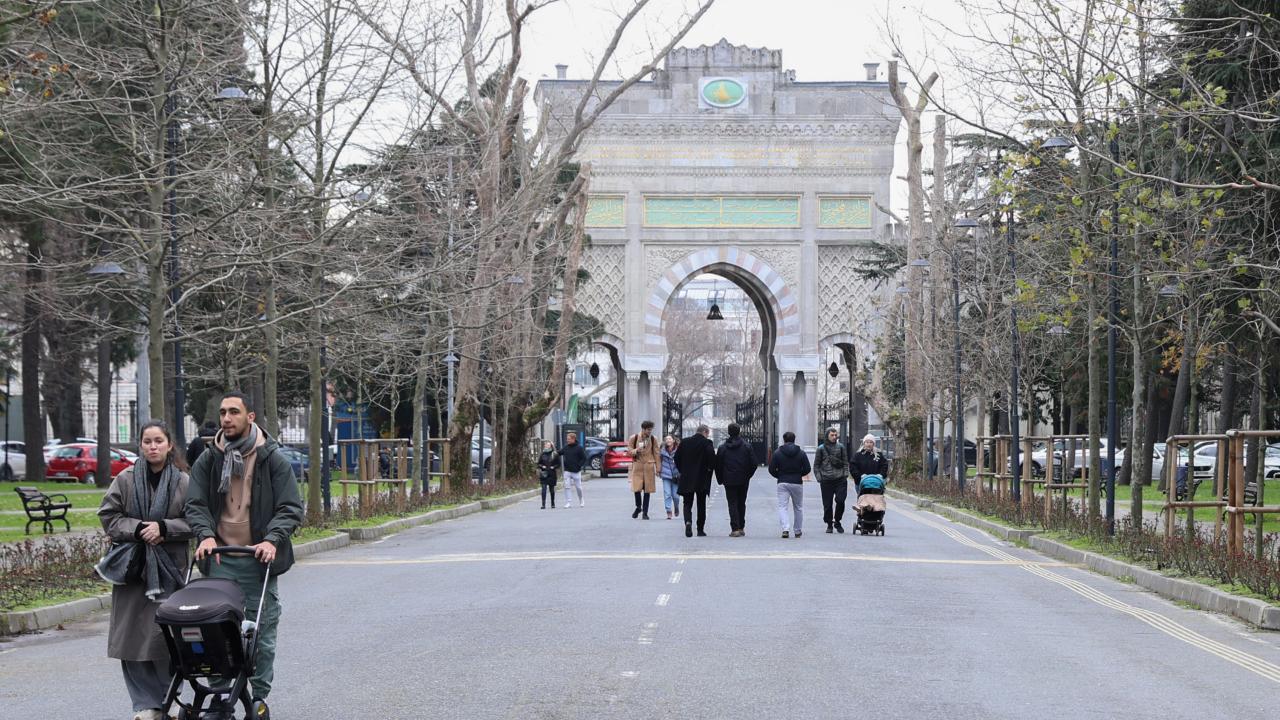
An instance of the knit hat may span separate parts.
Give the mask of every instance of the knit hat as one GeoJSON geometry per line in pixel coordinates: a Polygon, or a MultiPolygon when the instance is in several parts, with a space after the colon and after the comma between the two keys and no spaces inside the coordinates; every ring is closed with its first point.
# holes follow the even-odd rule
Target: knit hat
{"type": "Polygon", "coordinates": [[[868,434],[863,437],[862,442],[864,445],[867,441],[871,441],[874,445],[876,442],[876,437],[870,434],[868,434]]]}

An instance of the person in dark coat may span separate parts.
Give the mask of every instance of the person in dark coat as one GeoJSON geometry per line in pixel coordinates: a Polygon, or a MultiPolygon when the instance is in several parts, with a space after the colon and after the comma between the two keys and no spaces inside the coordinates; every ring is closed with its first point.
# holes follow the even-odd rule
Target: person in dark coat
{"type": "Polygon", "coordinates": [[[577,441],[577,435],[574,431],[566,434],[566,444],[558,452],[564,473],[566,495],[565,500],[565,508],[572,507],[572,498],[571,491],[576,490],[579,506],[584,506],[582,483],[582,473],[588,462],[585,450],[577,441]]]}
{"type": "Polygon", "coordinates": [[[838,432],[834,427],[827,430],[825,441],[817,448],[814,461],[815,471],[820,487],[823,506],[823,518],[827,533],[837,532],[844,533],[844,529],[841,523],[847,498],[849,463],[848,453],[843,444],[838,441],[838,432]]]}
{"type": "Polygon", "coordinates": [[[555,487],[557,483],[558,466],[560,462],[552,442],[546,440],[538,460],[539,476],[541,489],[542,509],[546,509],[548,495],[550,495],[551,509],[555,509],[555,487]]]}
{"type": "Polygon", "coordinates": [[[864,475],[876,474],[888,479],[889,463],[883,453],[876,450],[876,438],[868,433],[862,440],[861,448],[850,458],[850,472],[857,488],[857,493],[861,495],[861,480],[864,475]]]}
{"type": "MultiPolygon", "coordinates": [[[[186,570],[188,546],[192,533],[184,515],[189,479],[168,428],[162,421],[152,420],[143,426],[139,444],[142,456],[137,464],[116,475],[102,501],[98,514],[104,529],[112,540],[119,543],[141,543],[161,549],[168,557],[171,570],[186,570]]],[[[172,678],[168,649],[154,617],[160,595],[150,596],[145,568],[140,579],[113,586],[108,642],[108,655],[120,661],[137,720],[163,720],[161,708],[172,678]]]]}
{"type": "Polygon", "coordinates": [[[678,491],[683,500],[685,523],[685,537],[693,537],[693,508],[696,500],[697,514],[696,528],[698,537],[705,537],[706,501],[711,489],[712,479],[716,465],[716,452],[713,444],[709,438],[710,428],[705,425],[700,425],[695,433],[681,440],[675,454],[675,463],[679,472],[678,491]]]}
{"type": "Polygon", "coordinates": [[[795,433],[788,431],[783,434],[783,444],[777,448],[773,454],[768,468],[771,475],[777,479],[777,498],[779,519],[782,526],[782,538],[788,538],[793,528],[796,539],[802,537],[803,509],[803,482],[813,469],[805,451],[795,444],[795,433]]]}
{"type": "Polygon", "coordinates": [[[745,535],[745,512],[750,480],[757,468],[756,460],[750,446],[740,436],[740,427],[736,424],[729,424],[728,429],[729,438],[720,447],[716,456],[716,480],[724,486],[730,519],[731,537],[741,537],[745,535]]]}
{"type": "Polygon", "coordinates": [[[223,555],[208,563],[209,576],[233,579],[245,595],[246,618],[257,623],[257,655],[251,680],[254,717],[264,713],[274,677],[277,634],[281,612],[277,578],[289,570],[294,562],[292,536],[303,520],[304,507],[292,469],[275,439],[268,436],[255,422],[256,417],[245,394],[235,391],[224,394],[219,407],[221,430],[192,468],[185,514],[198,543],[194,559],[203,562],[217,545],[243,545],[254,549],[254,557],[223,555]],[[263,571],[269,568],[265,600],[263,571]],[[261,618],[257,610],[262,601],[261,618]]]}
{"type": "Polygon", "coordinates": [[[206,421],[201,427],[196,437],[188,445],[186,449],[186,464],[188,468],[193,467],[196,461],[206,448],[208,443],[212,441],[218,430],[217,424],[212,421],[206,421]]]}

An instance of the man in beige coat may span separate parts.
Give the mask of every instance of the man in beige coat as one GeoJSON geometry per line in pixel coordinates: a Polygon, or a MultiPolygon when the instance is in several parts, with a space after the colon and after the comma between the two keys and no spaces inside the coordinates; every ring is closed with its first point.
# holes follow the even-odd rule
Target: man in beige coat
{"type": "Polygon", "coordinates": [[[653,422],[645,419],[641,424],[640,432],[631,436],[628,440],[629,455],[633,458],[629,473],[629,477],[636,504],[632,517],[637,518],[649,519],[648,512],[650,497],[656,488],[656,478],[661,464],[660,443],[652,436],[653,422]]]}

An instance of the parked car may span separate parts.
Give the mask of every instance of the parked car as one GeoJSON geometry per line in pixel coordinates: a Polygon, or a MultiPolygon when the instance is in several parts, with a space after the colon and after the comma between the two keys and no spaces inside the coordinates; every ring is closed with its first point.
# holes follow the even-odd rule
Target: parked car
{"type": "Polygon", "coordinates": [[[0,459],[0,482],[7,482],[26,477],[25,443],[18,441],[10,441],[6,442],[0,441],[0,454],[4,455],[0,459]]]}
{"type": "MultiPolygon", "coordinates": [[[[53,455],[54,451],[65,444],[62,440],[56,438],[48,441],[43,447],[43,455],[47,463],[53,455]]],[[[95,438],[78,437],[72,442],[79,444],[88,444],[93,445],[97,442],[95,438]]]]}
{"type": "Polygon", "coordinates": [[[277,450],[289,463],[297,480],[301,482],[307,482],[308,478],[309,462],[309,457],[306,452],[292,446],[280,445],[277,450]]]}
{"type": "Polygon", "coordinates": [[[471,460],[473,464],[478,466],[482,462],[485,470],[488,471],[491,466],[491,457],[493,452],[494,444],[493,439],[487,436],[483,437],[483,462],[482,457],[480,442],[480,438],[473,436],[471,443],[471,460]]]}
{"type": "Polygon", "coordinates": [[[607,449],[609,441],[593,437],[587,437],[583,444],[589,468],[596,471],[600,471],[603,463],[603,457],[607,449]]]}
{"type": "Polygon", "coordinates": [[[1264,465],[1265,477],[1271,479],[1280,479],[1280,444],[1274,444],[1267,447],[1264,457],[1264,465]]]}
{"type": "Polygon", "coordinates": [[[611,474],[628,472],[633,460],[629,454],[629,449],[626,442],[610,442],[603,456],[600,472],[600,477],[605,478],[611,474]]]}
{"type": "MultiPolygon", "coordinates": [[[[46,479],[64,481],[73,481],[96,485],[98,468],[96,445],[85,443],[61,445],[55,449],[47,464],[46,479]]],[[[134,464],[117,451],[112,450],[111,454],[110,473],[112,478],[125,469],[130,467],[134,464]]]]}

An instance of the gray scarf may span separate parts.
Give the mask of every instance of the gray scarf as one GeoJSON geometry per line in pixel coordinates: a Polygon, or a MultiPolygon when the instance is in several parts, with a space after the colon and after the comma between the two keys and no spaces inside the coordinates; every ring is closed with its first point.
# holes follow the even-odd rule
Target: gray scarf
{"type": "MultiPolygon", "coordinates": [[[[139,565],[147,598],[154,600],[161,599],[182,586],[184,582],[183,574],[163,547],[142,542],[114,542],[95,568],[103,579],[115,585],[127,585],[139,565]]],[[[133,471],[133,496],[130,510],[141,520],[147,522],[163,522],[166,518],[170,502],[180,479],[177,469],[170,463],[163,469],[157,487],[153,492],[147,479],[147,469],[141,461],[133,471]]]]}
{"type": "Polygon", "coordinates": [[[225,443],[224,450],[225,457],[223,462],[218,492],[224,495],[228,493],[233,480],[237,482],[243,480],[245,472],[244,467],[244,456],[253,451],[258,439],[258,429],[255,423],[250,423],[246,432],[236,439],[232,440],[226,437],[224,432],[220,432],[218,436],[225,443]]]}
{"type": "MultiPolygon", "coordinates": [[[[172,496],[179,483],[179,472],[170,461],[163,469],[157,486],[153,491],[147,479],[147,467],[141,467],[141,473],[135,470],[133,482],[134,492],[134,506],[142,519],[149,522],[161,522],[165,520],[172,496]]],[[[163,547],[163,543],[156,545],[143,543],[142,547],[146,553],[144,576],[147,597],[153,600],[166,596],[183,585],[182,574],[163,547]]]]}

